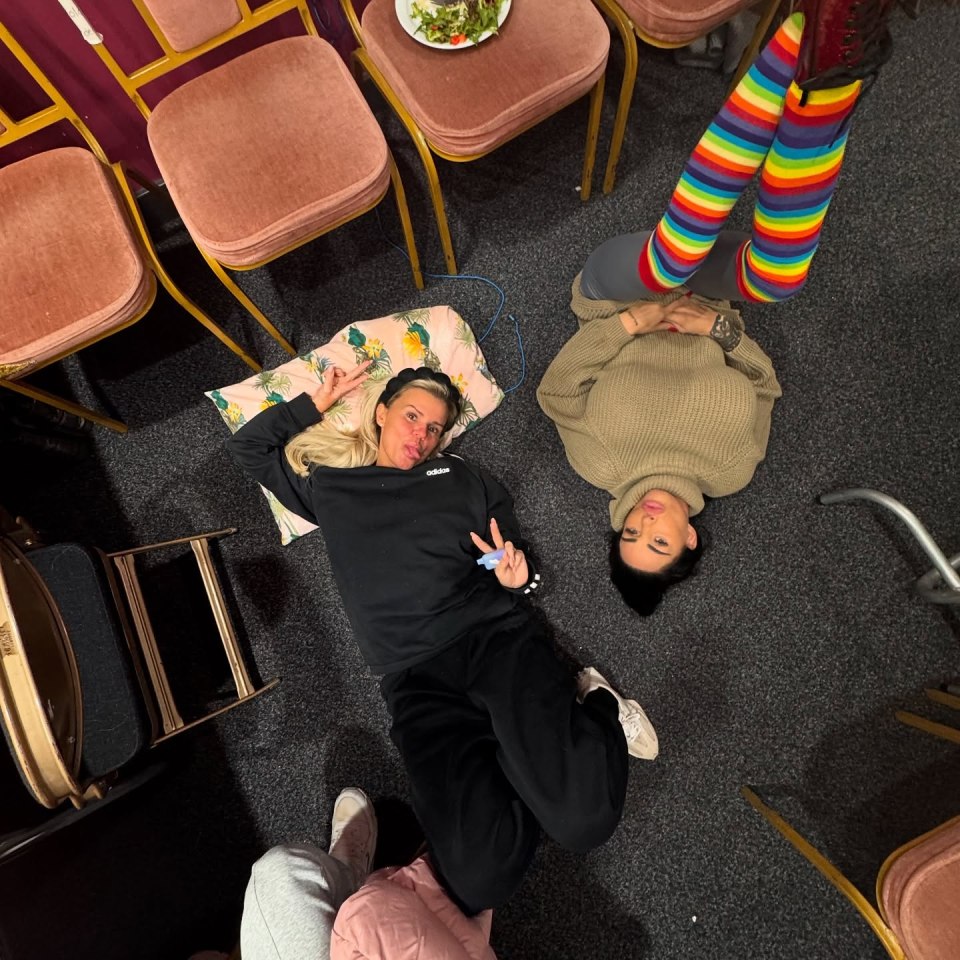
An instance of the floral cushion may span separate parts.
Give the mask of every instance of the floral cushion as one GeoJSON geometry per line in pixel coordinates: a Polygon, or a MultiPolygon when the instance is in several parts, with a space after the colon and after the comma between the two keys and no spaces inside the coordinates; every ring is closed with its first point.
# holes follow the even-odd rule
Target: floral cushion
{"type": "MultiPolygon", "coordinates": [[[[352,324],[335,335],[329,343],[269,371],[264,371],[239,383],[207,393],[232,433],[265,408],[284,402],[304,392],[313,393],[324,378],[324,371],[335,365],[347,370],[368,358],[373,361],[369,369],[370,377],[384,382],[406,367],[426,366],[447,373],[464,398],[461,416],[446,438],[445,443],[474,426],[501,403],[504,395],[488,368],[470,326],[448,305],[401,312],[382,318],[352,324]]],[[[272,493],[263,488],[285,545],[317,527],[282,506],[272,493]]],[[[359,387],[336,402],[326,413],[326,418],[345,430],[357,427],[359,387]]]]}

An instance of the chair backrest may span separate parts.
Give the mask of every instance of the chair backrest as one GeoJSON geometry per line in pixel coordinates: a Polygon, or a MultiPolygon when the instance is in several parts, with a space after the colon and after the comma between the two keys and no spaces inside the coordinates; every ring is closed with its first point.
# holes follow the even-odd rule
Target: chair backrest
{"type": "Polygon", "coordinates": [[[0,101],[0,148],[62,121],[67,121],[75,127],[90,148],[103,163],[109,164],[102,147],[81,118],[37,65],[15,39],[0,20],[0,41],[15,57],[51,101],[50,105],[20,120],[14,120],[5,110],[5,104],[0,101]]]}
{"type": "Polygon", "coordinates": [[[131,0],[162,51],[159,58],[129,73],[123,69],[103,42],[103,38],[88,21],[75,0],[58,0],[61,5],[110,71],[118,83],[145,117],[149,117],[151,110],[139,93],[141,88],[198,57],[288,12],[297,11],[307,32],[315,36],[317,32],[305,0],[272,0],[252,10],[247,0],[131,0]]]}

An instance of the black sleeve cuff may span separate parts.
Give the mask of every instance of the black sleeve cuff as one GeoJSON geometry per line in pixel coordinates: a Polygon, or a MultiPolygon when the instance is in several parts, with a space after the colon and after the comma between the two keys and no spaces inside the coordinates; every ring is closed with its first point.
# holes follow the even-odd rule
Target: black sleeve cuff
{"type": "Polygon", "coordinates": [[[318,411],[310,395],[305,392],[287,402],[286,405],[291,417],[299,426],[302,431],[323,420],[323,414],[318,411]]]}
{"type": "Polygon", "coordinates": [[[525,585],[514,588],[507,588],[510,593],[519,594],[532,596],[538,593],[542,588],[543,582],[539,573],[528,557],[527,560],[529,576],[529,580],[525,585]]]}

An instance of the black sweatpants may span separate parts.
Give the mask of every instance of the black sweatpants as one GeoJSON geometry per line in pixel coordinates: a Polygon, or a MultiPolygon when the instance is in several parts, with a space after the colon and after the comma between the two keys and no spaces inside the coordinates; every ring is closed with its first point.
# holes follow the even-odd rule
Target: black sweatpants
{"type": "Polygon", "coordinates": [[[413,806],[423,828],[435,869],[462,909],[469,914],[500,905],[510,897],[533,858],[542,830],[563,847],[583,853],[607,841],[621,818],[625,798],[628,754],[615,700],[606,690],[593,691],[581,706],[576,699],[576,682],[534,620],[519,623],[495,624],[475,632],[428,661],[382,678],[381,690],[393,720],[391,735],[403,758],[410,783],[413,806]]]}

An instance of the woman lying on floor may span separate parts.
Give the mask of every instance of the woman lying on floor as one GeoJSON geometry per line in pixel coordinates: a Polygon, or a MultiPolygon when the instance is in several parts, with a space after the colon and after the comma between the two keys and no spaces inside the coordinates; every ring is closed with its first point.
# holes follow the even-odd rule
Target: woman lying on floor
{"type": "Polygon", "coordinates": [[[557,426],[571,465],[585,480],[611,493],[611,578],[627,603],[643,616],[653,612],[666,589],[692,572],[703,550],[702,538],[689,519],[704,508],[704,498],[730,495],[748,485],[766,452],[773,403],[782,394],[769,358],[746,333],[730,299],[766,302],[788,299],[803,287],[842,162],[851,117],[861,90],[861,78],[874,76],[891,51],[885,24],[891,2],[865,0],[847,9],[839,3],[804,26],[804,14],[796,13],[782,25],[707,130],[688,161],[667,211],[654,231],[615,237],[593,252],[573,284],[572,310],[582,325],[550,365],[538,389],[539,404],[557,426]],[[762,164],[752,235],[720,230],[731,208],[762,164]]]}
{"type": "Polygon", "coordinates": [[[514,890],[535,853],[541,829],[566,848],[582,853],[606,841],[620,820],[626,791],[627,754],[654,760],[658,749],[656,733],[637,702],[621,698],[593,668],[572,676],[535,620],[524,597],[540,585],[522,544],[510,495],[488,472],[455,456],[434,457],[460,412],[460,395],[447,376],[424,367],[402,371],[380,389],[367,380],[363,426],[357,434],[342,434],[323,416],[333,403],[366,379],[365,364],[348,373],[336,368],[312,397],[306,394],[261,412],[227,442],[237,462],[289,509],[322,528],[337,584],[363,656],[374,673],[382,675],[381,690],[392,719],[391,737],[404,758],[413,806],[423,828],[435,869],[460,907],[469,914],[502,904],[514,890]],[[481,566],[477,555],[503,549],[502,559],[491,571],[481,566]]]}

